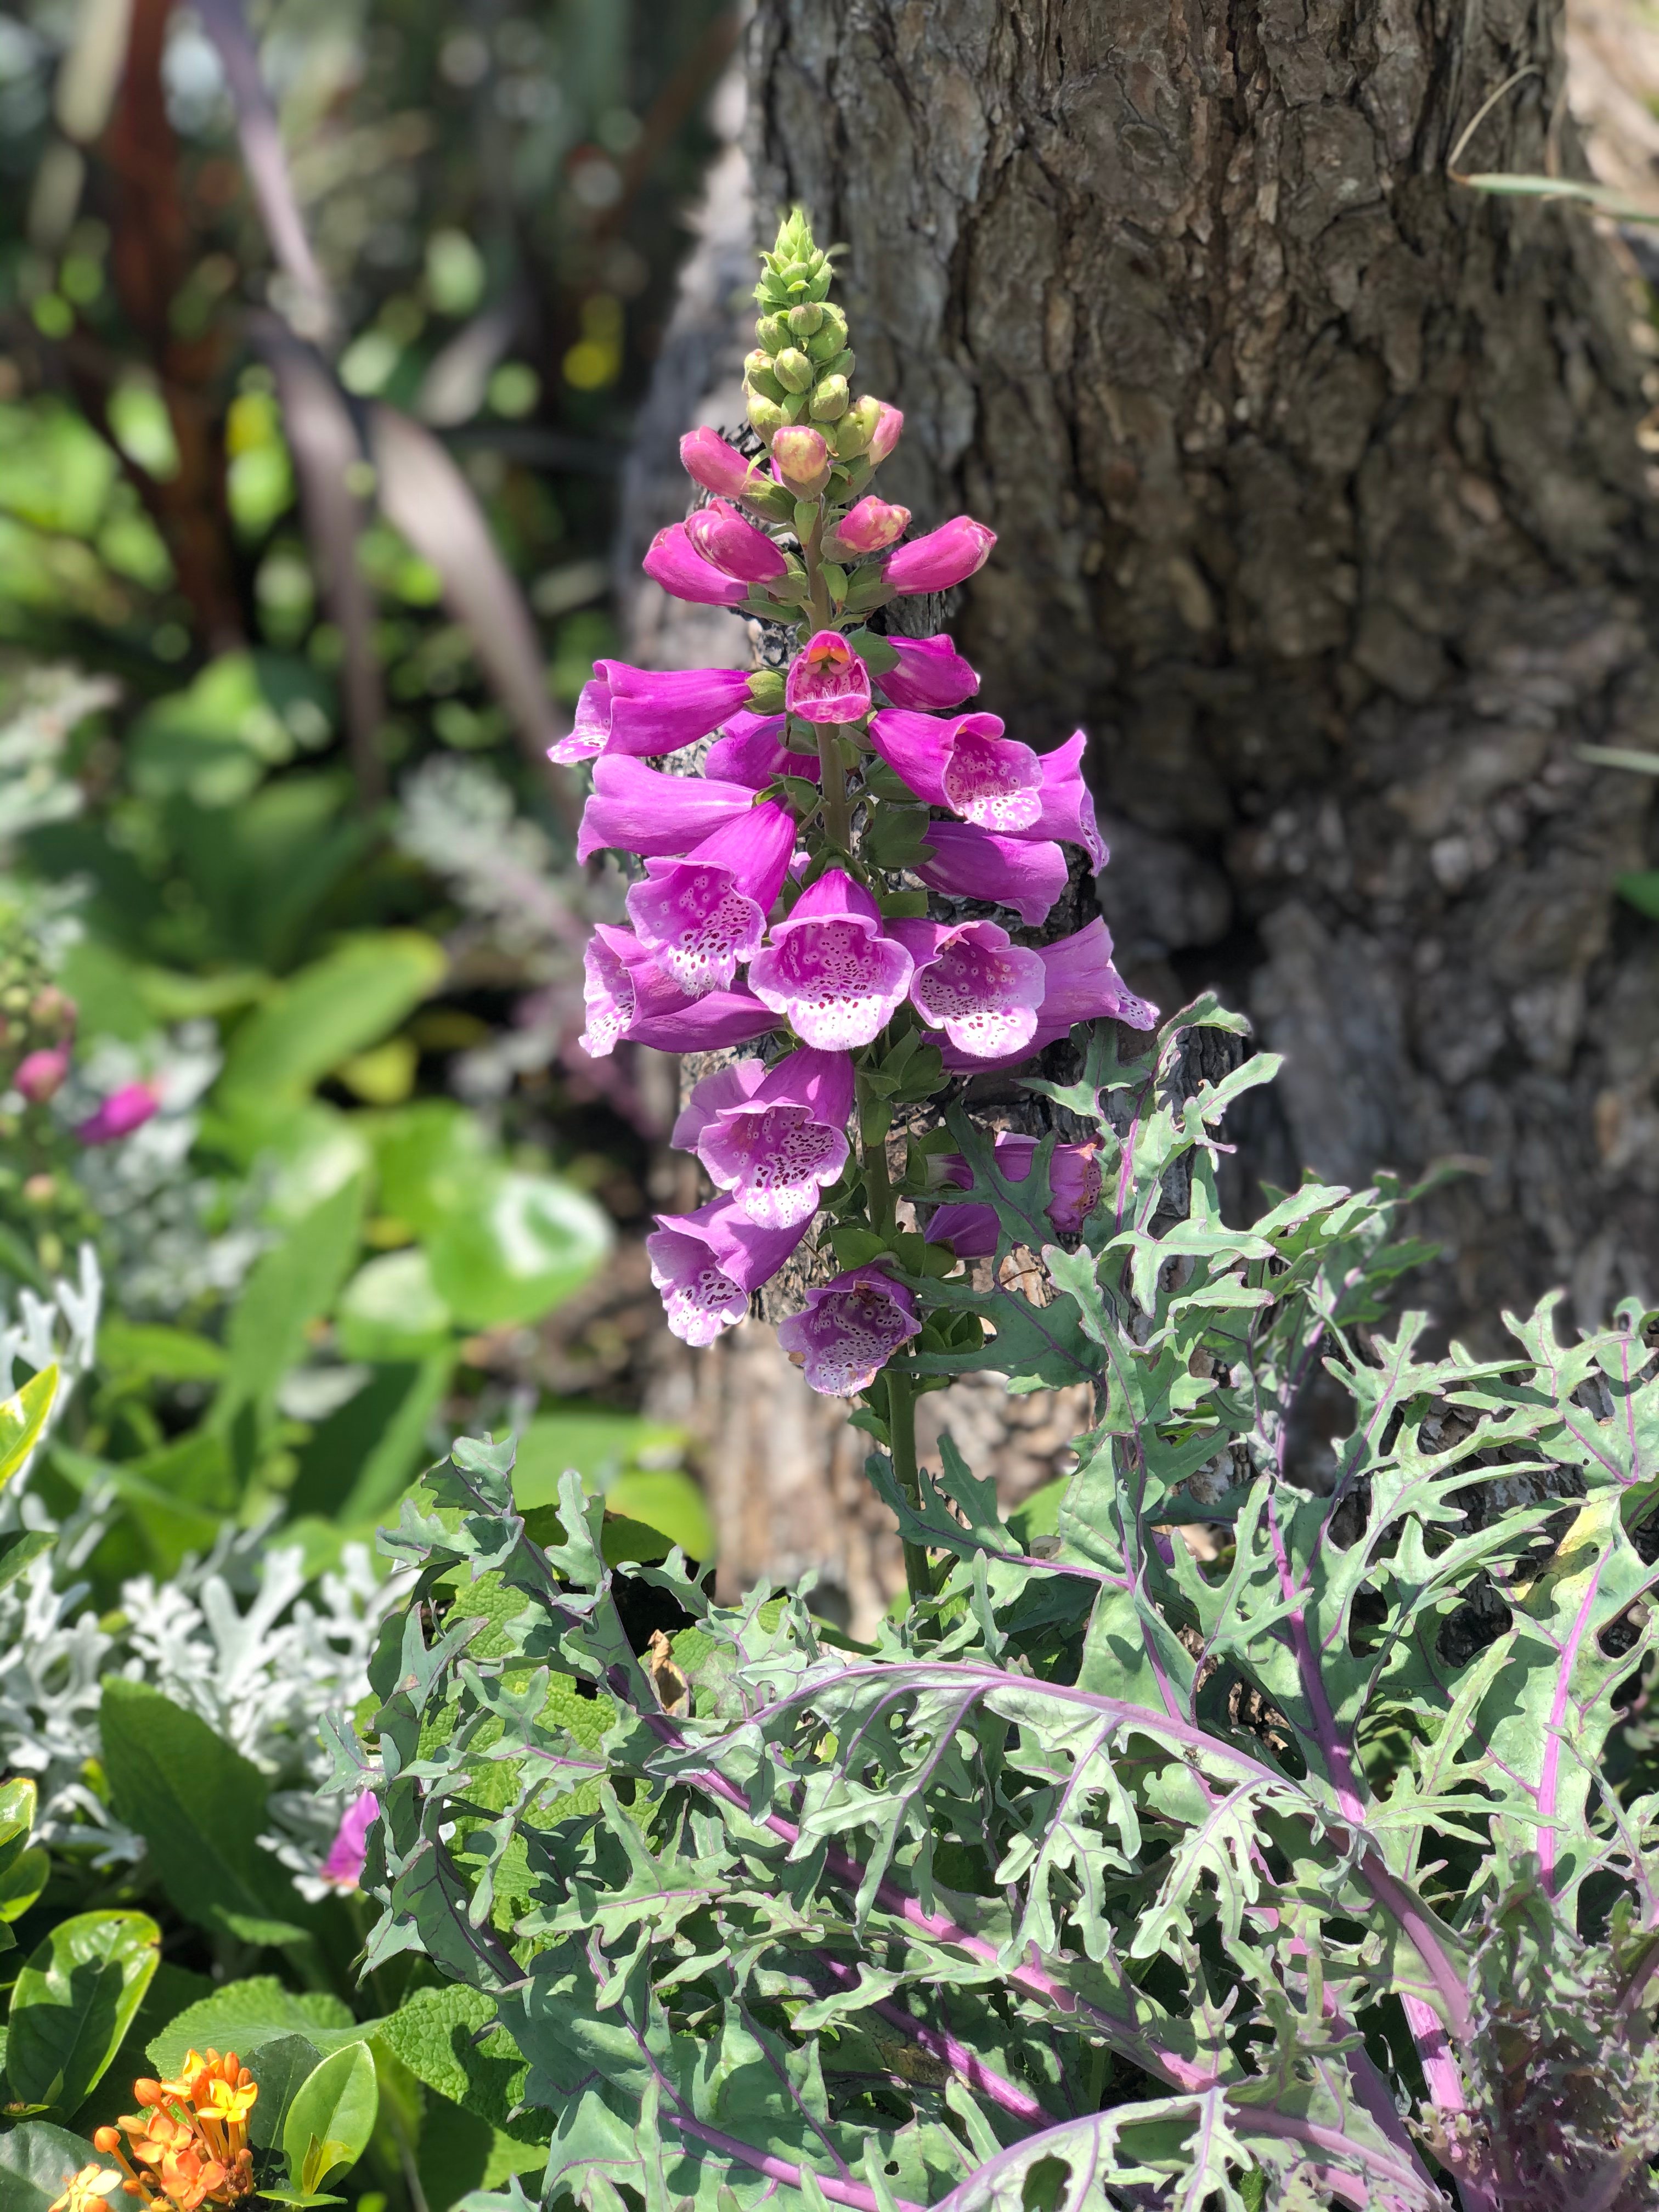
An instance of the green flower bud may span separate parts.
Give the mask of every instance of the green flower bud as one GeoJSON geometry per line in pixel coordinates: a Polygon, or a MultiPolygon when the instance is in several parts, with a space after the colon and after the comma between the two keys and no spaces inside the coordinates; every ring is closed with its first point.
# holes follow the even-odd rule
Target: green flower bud
{"type": "Polygon", "coordinates": [[[835,422],[847,411],[850,396],[845,375],[836,374],[826,378],[817,386],[811,395],[810,411],[813,420],[820,422],[835,422]]]}
{"type": "Polygon", "coordinates": [[[781,404],[764,394],[752,389],[747,393],[746,410],[749,422],[763,437],[769,440],[779,429],[784,427],[789,419],[781,404]]]}
{"type": "Polygon", "coordinates": [[[784,316],[775,313],[762,318],[757,321],[756,333],[768,356],[775,355],[788,343],[789,331],[784,316]]]}
{"type": "Polygon", "coordinates": [[[873,435],[879,413],[879,402],[867,394],[853,402],[827,434],[837,460],[851,461],[866,452],[873,435]]]}
{"type": "Polygon", "coordinates": [[[834,273],[827,264],[820,272],[811,279],[806,289],[808,301],[821,302],[826,300],[834,273]]]}
{"type": "Polygon", "coordinates": [[[829,360],[847,343],[848,332],[845,317],[839,309],[830,306],[821,310],[824,319],[823,325],[806,343],[806,350],[810,358],[819,362],[829,360]]]}
{"type": "Polygon", "coordinates": [[[749,679],[749,695],[751,708],[757,713],[772,714],[781,711],[784,706],[785,678],[781,670],[763,669],[753,673],[749,679]]]}
{"type": "Polygon", "coordinates": [[[744,506],[769,521],[788,524],[793,520],[794,501],[786,487],[773,481],[755,479],[739,496],[744,506]]]}
{"type": "Polygon", "coordinates": [[[781,402],[787,396],[786,388],[775,374],[773,365],[768,357],[757,349],[746,356],[744,365],[745,379],[750,386],[768,397],[781,402]]]}
{"type": "Polygon", "coordinates": [[[780,352],[772,363],[773,374],[787,392],[796,392],[807,391],[815,383],[815,371],[812,364],[805,354],[792,347],[780,352]]]}
{"type": "Polygon", "coordinates": [[[808,340],[818,331],[829,311],[816,304],[808,302],[797,305],[790,310],[787,319],[790,333],[796,342],[803,343],[808,340]]]}

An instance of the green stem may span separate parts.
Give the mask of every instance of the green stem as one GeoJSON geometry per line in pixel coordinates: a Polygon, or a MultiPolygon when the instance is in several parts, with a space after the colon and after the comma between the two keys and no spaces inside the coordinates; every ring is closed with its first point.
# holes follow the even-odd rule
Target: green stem
{"type": "Polygon", "coordinates": [[[848,803],[846,777],[838,745],[839,725],[818,725],[817,732],[823,798],[823,817],[826,833],[837,851],[850,857],[852,850],[851,809],[848,803]]]}
{"type": "MultiPolygon", "coordinates": [[[[883,1370],[887,1392],[890,1449],[896,1480],[903,1497],[920,1516],[921,1487],[915,1428],[915,1393],[907,1359],[900,1353],[883,1370]]],[[[933,1594],[933,1566],[926,1546],[905,1540],[902,1547],[908,1590],[911,1605],[933,1594]]]]}

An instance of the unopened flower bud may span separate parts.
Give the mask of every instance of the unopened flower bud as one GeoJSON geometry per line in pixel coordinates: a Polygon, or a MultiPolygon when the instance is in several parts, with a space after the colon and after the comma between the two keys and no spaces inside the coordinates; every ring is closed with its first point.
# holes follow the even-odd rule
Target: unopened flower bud
{"type": "Polygon", "coordinates": [[[823,434],[808,426],[780,430],[772,445],[773,458],[783,483],[799,498],[815,498],[821,493],[829,477],[830,464],[830,450],[823,434]]]}
{"type": "Polygon", "coordinates": [[[70,1060],[68,1052],[61,1048],[40,1048],[26,1055],[19,1065],[13,1078],[13,1085],[31,1104],[40,1105],[49,1101],[62,1085],[69,1072],[70,1060]]]}
{"type": "Polygon", "coordinates": [[[854,356],[850,349],[843,348],[837,352],[827,362],[819,366],[818,376],[835,375],[850,379],[854,365],[854,356]]]}
{"type": "Polygon", "coordinates": [[[789,332],[798,343],[805,343],[818,331],[825,319],[826,309],[816,302],[799,303],[788,312],[787,321],[789,332]]]}
{"type": "Polygon", "coordinates": [[[806,343],[806,349],[811,358],[818,362],[828,361],[848,344],[848,326],[845,316],[840,307],[827,303],[822,310],[823,321],[806,343]]]}
{"type": "Polygon", "coordinates": [[[868,455],[872,465],[879,465],[895,448],[902,431],[904,419],[902,411],[885,402],[877,402],[877,419],[868,447],[868,455]]]}
{"type": "Polygon", "coordinates": [[[755,331],[761,346],[769,356],[775,355],[789,343],[790,326],[784,315],[775,313],[759,319],[755,331]]]}
{"type": "Polygon", "coordinates": [[[830,439],[837,459],[845,461],[855,459],[868,449],[879,415],[880,403],[866,394],[857,398],[835,424],[830,439]]]}
{"type": "Polygon", "coordinates": [[[106,2124],[97,2129],[92,2137],[94,2147],[106,2157],[121,2148],[121,2132],[114,2126],[106,2124]]]}
{"type": "Polygon", "coordinates": [[[879,552],[902,537],[910,520],[910,510],[870,495],[860,501],[838,523],[825,542],[824,552],[835,561],[879,552]]]}
{"type": "Polygon", "coordinates": [[[790,392],[805,392],[813,385],[815,375],[813,366],[805,353],[791,346],[778,353],[772,363],[772,368],[780,383],[790,392]]]}
{"type": "Polygon", "coordinates": [[[780,669],[763,668],[751,673],[748,678],[750,707],[755,714],[769,715],[782,711],[785,701],[785,677],[780,669]]]}
{"type": "Polygon", "coordinates": [[[809,410],[813,419],[821,422],[835,422],[846,411],[849,403],[849,393],[846,377],[834,374],[825,379],[816,386],[811,394],[809,410]]]}
{"type": "Polygon", "coordinates": [[[693,479],[709,491],[731,496],[742,496],[753,489],[757,481],[756,467],[710,427],[703,426],[681,438],[679,450],[683,465],[693,479]]]}
{"type": "Polygon", "coordinates": [[[778,402],[781,402],[786,397],[785,388],[775,374],[769,358],[757,349],[746,356],[744,364],[745,380],[750,387],[778,402]]]}
{"type": "Polygon", "coordinates": [[[746,398],[746,416],[753,428],[764,438],[769,439],[787,425],[789,420],[781,405],[763,393],[750,388],[746,398]]]}

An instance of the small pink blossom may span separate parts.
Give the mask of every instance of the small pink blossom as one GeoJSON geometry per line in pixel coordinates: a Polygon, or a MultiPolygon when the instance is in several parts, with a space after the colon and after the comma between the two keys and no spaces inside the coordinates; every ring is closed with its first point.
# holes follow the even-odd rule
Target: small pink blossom
{"type": "Polygon", "coordinates": [[[787,573],[786,558],[770,536],[744,517],[727,501],[716,498],[689,516],[684,528],[693,550],[722,574],[747,584],[774,581],[787,573]]]}
{"type": "Polygon", "coordinates": [[[1036,927],[1045,920],[1066,889],[1067,872],[1064,854],[1056,842],[999,836],[964,822],[933,822],[926,833],[934,856],[915,871],[927,887],[953,895],[970,896],[1012,908],[1027,927],[1036,927]]]}
{"type": "Polygon", "coordinates": [[[977,692],[981,678],[948,637],[942,635],[923,639],[890,636],[885,642],[897,656],[897,665],[875,679],[887,702],[894,708],[927,711],[946,709],[960,705],[977,692]]]}
{"type": "Polygon", "coordinates": [[[1045,986],[1045,969],[1037,953],[1013,945],[1006,931],[990,921],[971,920],[950,927],[917,920],[893,921],[891,932],[911,951],[915,965],[908,997],[930,1028],[942,1029],[951,1045],[970,1058],[991,1060],[1028,1049],[1036,1030],[1045,986]]]}
{"type": "Polygon", "coordinates": [[[875,1264],[843,1273],[827,1284],[808,1289],[805,1310],[780,1322],[778,1340],[787,1354],[800,1360],[809,1387],[823,1395],[845,1397],[867,1389],[894,1352],[920,1332],[921,1324],[911,1293],[875,1264]]]}
{"type": "Polygon", "coordinates": [[[90,1146],[117,1141],[131,1134],[149,1120],[158,1109],[161,1100],[151,1085],[136,1081],[119,1089],[104,1100],[92,1115],[77,1125],[73,1133],[82,1144],[90,1146]]]}
{"type": "Polygon", "coordinates": [[[817,498],[830,480],[833,459],[823,434],[806,424],[782,428],[773,435],[770,449],[775,478],[800,499],[817,498]]]}
{"type": "Polygon", "coordinates": [[[730,1199],[722,1198],[685,1215],[658,1215],[658,1230],[645,1240],[653,1281],[660,1292],[670,1331],[690,1346],[706,1346],[744,1316],[750,1295],[783,1266],[802,1238],[806,1223],[787,1228],[763,1228],[746,1218],[730,1199]]]}
{"type": "Polygon", "coordinates": [[[839,634],[825,629],[816,634],[792,662],[787,679],[786,704],[787,711],[818,726],[859,722],[870,711],[872,702],[869,675],[865,662],[839,634]]]}
{"type": "Polygon", "coordinates": [[[804,1042],[827,1051],[850,1050],[872,1042],[896,1011],[909,985],[914,963],[908,950],[884,932],[879,911],[872,896],[841,869],[830,869],[803,893],[787,918],[772,927],[769,945],[750,961],[750,981],[757,996],[790,1022],[804,1042]]]}
{"type": "Polygon", "coordinates": [[[748,595],[748,585],[731,576],[703,558],[693,547],[684,522],[658,532],[641,563],[645,574],[676,597],[695,603],[727,606],[743,604],[748,595]]]}
{"type": "Polygon", "coordinates": [[[860,500],[836,526],[826,539],[823,549],[827,557],[837,562],[880,552],[900,538],[910,523],[910,510],[870,495],[860,500]]]}
{"type": "Polygon", "coordinates": [[[1034,830],[1042,807],[1042,770],[1038,755],[1023,743],[1006,738],[1001,720],[983,712],[958,716],[933,716],[888,707],[872,716],[869,734],[878,753],[926,804],[944,808],[982,829],[1010,836],[1034,830]]]}
{"type": "Polygon", "coordinates": [[[676,984],[692,998],[731,985],[738,963],[747,962],[762,943],[768,914],[778,896],[794,848],[794,816],[775,802],[765,802],[724,825],[681,859],[647,859],[646,881],[629,887],[625,904],[639,938],[676,984]]]}
{"type": "Polygon", "coordinates": [[[737,498],[764,481],[757,464],[749,460],[710,427],[702,426],[687,434],[680,439],[679,452],[683,465],[696,482],[713,493],[737,498]]]}
{"type": "Polygon", "coordinates": [[[890,590],[901,594],[942,592],[966,580],[983,566],[996,539],[995,533],[970,518],[960,515],[925,536],[898,546],[887,560],[883,573],[890,590]]]}
{"type": "Polygon", "coordinates": [[[343,1817],[320,1872],[321,1880],[342,1889],[356,1889],[360,1885],[366,1861],[368,1831],[380,1814],[379,1802],[374,1792],[366,1790],[360,1794],[343,1817]]]}
{"type": "Polygon", "coordinates": [[[61,1047],[38,1049],[25,1056],[17,1067],[12,1079],[14,1086],[30,1104],[41,1105],[48,1102],[61,1087],[69,1073],[70,1060],[69,1052],[61,1047]]]}
{"type": "Polygon", "coordinates": [[[879,465],[896,447],[902,432],[904,418],[901,410],[887,403],[882,401],[878,405],[877,422],[867,449],[867,456],[872,466],[879,465]]]}

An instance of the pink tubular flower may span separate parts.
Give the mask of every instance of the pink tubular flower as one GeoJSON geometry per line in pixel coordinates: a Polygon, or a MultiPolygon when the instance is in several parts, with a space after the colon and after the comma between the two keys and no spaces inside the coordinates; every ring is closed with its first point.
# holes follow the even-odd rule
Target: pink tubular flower
{"type": "Polygon", "coordinates": [[[748,586],[702,558],[690,544],[685,524],[678,524],[657,532],[641,562],[644,573],[676,597],[700,605],[738,605],[747,598],[748,586]]]}
{"type": "MultiPolygon", "coordinates": [[[[1047,1217],[1058,1236],[1078,1235],[1100,1196],[1103,1181],[1097,1144],[1056,1145],[1051,1158],[1047,1217]]],[[[939,1206],[927,1230],[928,1242],[950,1242],[959,1258],[986,1256],[994,1252],[998,1239],[998,1221],[994,1208],[981,1201],[939,1206]]],[[[994,1139],[994,1165],[1006,1182],[1019,1183],[1028,1179],[1038,1140],[1027,1135],[1002,1134],[994,1139]]],[[[949,1155],[941,1164],[951,1180],[967,1188],[973,1179],[961,1155],[949,1155]]]]}
{"type": "Polygon", "coordinates": [[[31,1052],[19,1063],[12,1079],[14,1087],[30,1104],[43,1105],[54,1096],[66,1079],[70,1063],[69,1052],[62,1048],[47,1048],[31,1052]]]}
{"type": "Polygon", "coordinates": [[[830,869],[803,893],[787,919],[773,926],[769,945],[751,960],[749,981],[757,998],[789,1020],[803,1042],[829,1051],[850,1050],[872,1042],[896,1011],[909,986],[914,963],[908,950],[884,931],[875,899],[841,869],[830,869]]]}
{"type": "Polygon", "coordinates": [[[823,629],[814,635],[790,665],[786,686],[786,709],[817,726],[858,722],[869,713],[872,702],[869,674],[863,660],[838,633],[823,629]]]}
{"type": "Polygon", "coordinates": [[[826,1188],[837,1180],[849,1153],[846,1127],[854,1096],[854,1073],[848,1055],[801,1048],[767,1071],[758,1061],[745,1061],[702,1079],[676,1124],[672,1141],[682,1149],[695,1149],[718,1188],[730,1193],[745,1218],[764,1227],[787,1228],[811,1220],[826,1188]]]}
{"type": "Polygon", "coordinates": [[[765,802],[730,821],[679,860],[659,858],[647,860],[647,880],[630,886],[625,905],[640,939],[680,990],[695,998],[731,985],[739,962],[747,962],[762,944],[768,914],[777,897],[794,849],[794,816],[775,802],[765,802]]]}
{"type": "Polygon", "coordinates": [[[926,833],[934,858],[918,866],[915,872],[927,887],[954,895],[970,896],[1012,908],[1029,927],[1042,923],[1064,890],[1068,876],[1063,851],[1054,842],[997,836],[965,822],[933,822],[926,833]]]}
{"type": "Polygon", "coordinates": [[[805,1310],[781,1322],[778,1330],[779,1343],[791,1357],[799,1356],[808,1385],[820,1395],[847,1397],[868,1388],[893,1352],[921,1331],[913,1297],[902,1285],[891,1281],[878,1263],[852,1270],[807,1291],[805,1310]]]}
{"type": "Polygon", "coordinates": [[[918,920],[890,923],[892,933],[910,951],[915,964],[908,997],[930,1028],[943,1029],[948,1041],[962,1053],[975,1060],[998,1059],[1028,1050],[1036,1026],[1047,977],[1038,954],[1012,945],[1006,931],[989,921],[972,920],[951,927],[918,920]]]}
{"type": "Polygon", "coordinates": [[[696,997],[680,989],[652,953],[630,930],[602,924],[597,926],[584,952],[586,1029],[577,1040],[591,1059],[606,1058],[620,1041],[637,1042],[666,1051],[713,1050],[744,1043],[778,1026],[776,1017],[749,992],[714,989],[696,997]]]}
{"type": "Polygon", "coordinates": [[[774,580],[787,572],[784,556],[770,536],[744,517],[727,501],[716,498],[689,517],[684,526],[693,551],[722,574],[747,584],[774,580]]]}
{"type": "Polygon", "coordinates": [[[786,774],[815,782],[821,778],[821,765],[816,755],[793,752],[783,742],[787,720],[785,714],[763,715],[744,712],[730,717],[704,759],[702,772],[707,777],[741,784],[759,791],[786,774]]]}
{"type": "Polygon", "coordinates": [[[898,657],[898,665],[875,678],[878,685],[891,708],[917,710],[941,710],[959,705],[978,692],[980,678],[946,635],[918,640],[893,635],[885,641],[898,657]]]}
{"type": "Polygon", "coordinates": [[[1082,778],[1081,763],[1087,740],[1080,729],[1063,745],[1039,757],[1042,773],[1041,809],[1029,835],[1078,844],[1085,848],[1097,873],[1106,866],[1110,855],[1098,830],[1092,797],[1082,778]]]}
{"type": "Polygon", "coordinates": [[[379,1815],[380,1807],[374,1792],[365,1790],[354,1801],[342,1820],[320,1872],[321,1880],[345,1890],[358,1888],[365,1866],[368,1830],[379,1815]]]}
{"type": "Polygon", "coordinates": [[[883,576],[892,591],[901,594],[940,592],[966,580],[983,566],[996,539],[994,532],[968,517],[959,516],[920,538],[898,546],[885,563],[883,576]]]}
{"type": "Polygon", "coordinates": [[[807,424],[784,427],[773,435],[770,450],[775,478],[799,498],[812,499],[821,494],[829,481],[833,460],[823,434],[807,424]]]}
{"type": "Polygon", "coordinates": [[[660,1292],[670,1331],[691,1346],[706,1346],[744,1316],[749,1296],[785,1263],[805,1234],[805,1222],[787,1228],[762,1228],[744,1217],[730,1199],[720,1198],[686,1215],[658,1215],[658,1231],[645,1239],[653,1281],[660,1292]]]}
{"type": "Polygon", "coordinates": [[[900,538],[911,522],[910,510],[869,495],[860,500],[837,524],[823,543],[826,557],[837,562],[880,552],[900,538]]]}
{"type": "Polygon", "coordinates": [[[160,1102],[155,1089],[143,1082],[134,1082],[120,1088],[104,1100],[94,1113],[75,1127],[74,1134],[82,1145],[92,1146],[122,1139],[148,1121],[157,1111],[160,1102]]]}
{"type": "Polygon", "coordinates": [[[872,467],[880,465],[894,450],[902,432],[904,418],[901,410],[887,403],[878,403],[878,420],[866,453],[872,467]]]}
{"type": "MultiPolygon", "coordinates": [[[[1155,1027],[1159,1010],[1130,992],[1112,962],[1112,940],[1103,919],[1097,918],[1084,928],[1057,942],[1037,949],[1045,970],[1045,987],[1035,1034],[1022,1057],[1028,1057],[1066,1036],[1077,1023],[1109,1017],[1140,1031],[1155,1027]]],[[[942,1050],[946,1066],[957,1072],[984,1071],[987,1064],[958,1053],[947,1044],[942,1050]]],[[[1014,1064],[1012,1058],[994,1063],[999,1066],[1014,1064]]]]}
{"type": "Polygon", "coordinates": [[[614,660],[595,661],[593,679],[581,690],[570,733],[549,750],[552,760],[568,764],[600,755],[650,756],[668,754],[708,734],[747,705],[750,696],[750,674],[733,668],[649,672],[614,660]]]}
{"type": "Polygon", "coordinates": [[[585,805],[578,833],[577,860],[584,861],[599,850],[613,847],[641,855],[683,854],[723,824],[749,811],[755,804],[755,790],[744,785],[655,772],[630,757],[603,755],[593,766],[593,789],[585,805]]]}
{"type": "Polygon", "coordinates": [[[710,492],[736,498],[763,481],[757,464],[750,462],[710,427],[702,426],[683,436],[678,446],[682,464],[694,480],[710,492]]]}
{"type": "Polygon", "coordinates": [[[1041,811],[1042,771],[1038,756],[1024,744],[1005,738],[1002,720],[988,713],[939,718],[888,707],[872,716],[869,734],[878,753],[921,800],[945,808],[978,827],[1007,836],[1032,831],[1041,811]]]}

